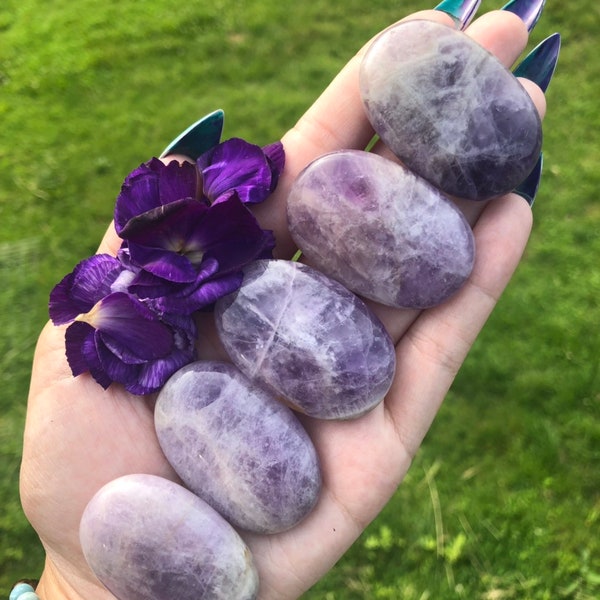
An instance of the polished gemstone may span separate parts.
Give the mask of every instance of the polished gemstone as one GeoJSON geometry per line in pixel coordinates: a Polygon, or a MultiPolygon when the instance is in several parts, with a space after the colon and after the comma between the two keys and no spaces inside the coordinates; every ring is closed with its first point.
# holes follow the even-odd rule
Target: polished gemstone
{"type": "Polygon", "coordinates": [[[472,270],[474,258],[474,241],[470,226],[455,205],[432,186],[397,163],[367,152],[347,150],[327,154],[315,160],[297,178],[288,197],[288,221],[292,237],[312,265],[360,295],[390,306],[408,308],[427,308],[443,302],[460,288],[472,270]]]}
{"type": "Polygon", "coordinates": [[[542,139],[541,122],[535,106],[520,82],[493,56],[464,33],[434,22],[417,20],[401,23],[388,29],[379,35],[366,53],[360,69],[360,89],[367,114],[375,130],[386,144],[408,168],[448,194],[475,200],[487,199],[512,190],[530,173],[539,157],[542,139]]]}
{"type": "Polygon", "coordinates": [[[262,260],[245,267],[242,288],[217,302],[215,313],[217,328],[222,341],[232,360],[249,378],[258,380],[275,390],[292,407],[311,416],[326,419],[346,419],[356,417],[370,410],[382,400],[390,387],[395,368],[394,347],[382,324],[362,301],[340,284],[314,269],[300,263],[280,260],[262,260]]]}
{"type": "Polygon", "coordinates": [[[231,525],[211,507],[184,487],[164,478],[147,474],[126,475],[109,482],[96,493],[85,509],[80,524],[80,542],[85,557],[92,571],[118,600],[166,600],[172,598],[179,600],[255,600],[258,592],[258,575],[249,549],[231,525]]]}
{"type": "Polygon", "coordinates": [[[169,462],[190,490],[202,498],[235,526],[258,533],[276,533],[294,526],[309,513],[317,501],[321,482],[318,458],[312,442],[294,413],[276,399],[272,392],[250,381],[233,364],[213,361],[199,361],[187,365],[170,378],[159,394],[155,408],[155,427],[160,444],[169,462]]]}

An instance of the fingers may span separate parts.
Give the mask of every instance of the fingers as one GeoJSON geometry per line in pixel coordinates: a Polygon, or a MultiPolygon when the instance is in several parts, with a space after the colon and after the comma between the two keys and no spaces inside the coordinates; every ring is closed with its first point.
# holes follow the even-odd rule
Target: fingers
{"type": "Polygon", "coordinates": [[[116,256],[122,242],[115,231],[114,222],[111,222],[105,233],[103,238],[98,248],[97,253],[106,253],[111,255],[116,256]]]}
{"type": "Polygon", "coordinates": [[[516,14],[506,11],[493,11],[483,15],[477,19],[465,30],[466,34],[491,53],[507,68],[513,65],[525,48],[528,40],[528,34],[526,25],[516,14]]]}
{"type": "Polygon", "coordinates": [[[517,266],[524,250],[532,226],[532,213],[526,202],[515,194],[509,194],[487,205],[474,229],[477,253],[473,272],[466,285],[444,305],[422,312],[397,345],[398,362],[396,376],[386,404],[402,443],[409,453],[414,454],[419,446],[468,351],[480,331],[517,266]]]}

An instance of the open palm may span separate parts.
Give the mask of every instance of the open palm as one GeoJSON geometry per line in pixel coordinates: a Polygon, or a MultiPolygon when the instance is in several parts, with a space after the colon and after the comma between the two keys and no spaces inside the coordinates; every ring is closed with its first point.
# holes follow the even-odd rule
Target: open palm
{"type": "MultiPolygon", "coordinates": [[[[357,421],[333,422],[302,418],[315,445],[323,467],[323,489],[316,508],[301,524],[284,533],[268,536],[243,534],[253,552],[261,580],[260,599],[295,599],[326,573],[386,503],[403,478],[465,356],[519,262],[531,228],[531,210],[518,195],[510,194],[488,203],[460,203],[475,230],[477,257],[471,278],[457,294],[441,306],[420,312],[372,306],[396,342],[397,370],[391,390],[383,403],[357,421]]],[[[37,592],[46,600],[62,598],[94,600],[114,598],[95,580],[82,555],[77,534],[81,515],[90,498],[103,484],[124,474],[147,473],[178,480],[160,450],[153,426],[153,398],[128,395],[118,384],[105,391],[87,374],[73,378],[64,356],[64,329],[47,325],[40,336],[34,364],[28,410],[22,473],[22,496],[26,514],[39,534],[47,553],[47,563],[37,592]]],[[[290,257],[294,250],[285,223],[285,196],[293,179],[309,161],[328,151],[344,148],[365,148],[372,134],[359,99],[357,76],[359,57],[353,59],[300,121],[282,140],[288,160],[276,194],[254,210],[263,227],[276,231],[278,257],[290,257]]],[[[527,41],[526,28],[514,14],[500,12],[488,14],[472,24],[467,32],[509,66],[519,56],[527,41]]],[[[102,243],[101,252],[115,252],[119,242],[111,226],[102,243]]],[[[199,344],[204,358],[220,351],[214,337],[209,336],[199,344]]],[[[443,13],[428,11],[414,16],[451,24],[443,13]]],[[[532,84],[531,93],[541,114],[544,110],[543,94],[532,84]]],[[[384,147],[375,151],[387,155],[384,147]]]]}

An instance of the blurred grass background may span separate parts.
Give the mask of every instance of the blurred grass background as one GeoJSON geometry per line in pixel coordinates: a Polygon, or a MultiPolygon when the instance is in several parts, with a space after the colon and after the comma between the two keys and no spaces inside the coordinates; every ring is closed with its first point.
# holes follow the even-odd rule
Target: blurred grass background
{"type": "MultiPolygon", "coordinates": [[[[569,3],[548,0],[544,16],[532,34],[529,49],[556,30],[563,34],[563,49],[556,77],[549,89],[544,148],[546,170],[534,210],[536,222],[525,260],[465,364],[407,478],[387,508],[324,580],[304,596],[309,600],[364,599],[591,599],[600,597],[600,379],[599,374],[600,258],[600,62],[597,57],[600,5],[590,0],[569,3]]],[[[18,473],[30,364],[37,334],[45,321],[48,291],[75,263],[93,252],[112,214],[113,202],[124,176],[199,117],[221,106],[226,112],[225,137],[240,136],[262,145],[273,141],[289,128],[357,49],[373,34],[411,11],[433,7],[424,1],[351,0],[299,2],[290,0],[139,1],[4,0],[0,10],[0,360],[2,374],[0,408],[0,596],[18,577],[34,577],[41,571],[43,556],[37,539],[21,513],[18,496],[18,473]]],[[[503,4],[484,0],[480,12],[498,8],[503,4]]]]}

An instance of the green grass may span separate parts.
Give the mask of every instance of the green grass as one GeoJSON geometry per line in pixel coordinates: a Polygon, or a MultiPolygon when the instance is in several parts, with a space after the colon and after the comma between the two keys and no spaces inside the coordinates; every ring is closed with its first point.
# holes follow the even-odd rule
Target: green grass
{"type": "MultiPolygon", "coordinates": [[[[572,4],[548,0],[545,15],[532,36],[530,47],[554,31],[562,31],[564,42],[558,73],[549,90],[544,146],[546,170],[535,210],[536,223],[526,258],[464,366],[406,480],[390,504],[328,576],[304,597],[311,600],[392,599],[591,599],[600,596],[600,407],[600,304],[600,141],[600,61],[596,60],[600,6],[591,0],[572,4]]],[[[47,295],[53,284],[79,260],[93,252],[111,216],[114,199],[124,175],[162,147],[194,119],[220,106],[226,113],[225,137],[239,135],[257,143],[269,143],[290,127],[346,61],[371,35],[411,10],[431,7],[423,0],[400,3],[380,0],[312,1],[267,0],[172,3],[162,0],[145,2],[4,0],[0,9],[0,339],[2,386],[0,413],[0,596],[17,577],[39,575],[43,559],[39,542],[21,514],[18,497],[18,468],[31,358],[37,333],[46,319],[47,295]]],[[[501,5],[485,1],[483,11],[501,5]]]]}

